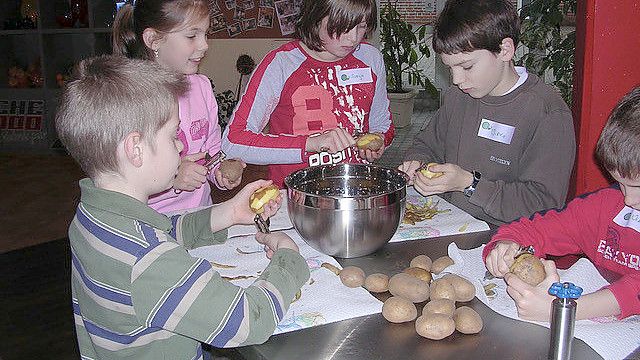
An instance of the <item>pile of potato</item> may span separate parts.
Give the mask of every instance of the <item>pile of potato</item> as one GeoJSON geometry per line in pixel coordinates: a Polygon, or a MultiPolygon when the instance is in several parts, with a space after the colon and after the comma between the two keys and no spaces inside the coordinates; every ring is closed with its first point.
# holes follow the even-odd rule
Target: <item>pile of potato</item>
{"type": "Polygon", "coordinates": [[[457,302],[470,302],[475,296],[475,287],[471,282],[455,274],[446,274],[434,280],[432,274],[438,275],[447,267],[454,263],[450,257],[445,256],[433,261],[426,255],[419,255],[410,261],[410,266],[401,273],[395,274],[390,278],[385,274],[377,273],[366,276],[363,270],[354,266],[348,266],[341,270],[330,264],[326,263],[322,265],[340,276],[342,283],[349,287],[356,287],[363,286],[370,292],[379,293],[389,291],[392,295],[383,304],[382,313],[383,317],[393,323],[401,323],[415,320],[416,331],[419,335],[432,340],[439,340],[447,337],[455,331],[465,334],[474,334],[480,332],[483,326],[483,321],[477,312],[468,306],[455,307],[457,302]],[[418,318],[418,312],[415,304],[425,302],[431,300],[424,305],[422,313],[418,318]]]}

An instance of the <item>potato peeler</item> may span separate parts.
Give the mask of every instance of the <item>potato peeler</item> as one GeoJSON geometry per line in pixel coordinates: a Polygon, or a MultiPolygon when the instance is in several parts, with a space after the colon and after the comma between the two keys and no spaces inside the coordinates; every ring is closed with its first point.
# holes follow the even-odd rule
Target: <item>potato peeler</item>
{"type": "Polygon", "coordinates": [[[270,221],[269,219],[265,220],[259,215],[261,214],[257,214],[254,218],[254,222],[258,230],[259,231],[266,234],[270,233],[269,225],[270,227],[270,221]]]}

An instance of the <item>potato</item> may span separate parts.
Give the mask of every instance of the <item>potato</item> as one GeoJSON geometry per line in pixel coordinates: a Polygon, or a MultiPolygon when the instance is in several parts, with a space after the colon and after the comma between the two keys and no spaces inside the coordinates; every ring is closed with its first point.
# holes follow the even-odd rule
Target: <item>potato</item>
{"type": "Polygon", "coordinates": [[[430,283],[432,279],[432,276],[430,272],[424,269],[417,267],[410,267],[405,269],[404,268],[403,272],[413,276],[428,283],[430,283]]]}
{"type": "Polygon", "coordinates": [[[441,172],[433,172],[429,170],[429,167],[432,165],[437,165],[437,163],[432,162],[430,163],[429,163],[420,170],[421,174],[430,179],[436,178],[441,176],[445,174],[441,172]]]}
{"type": "Polygon", "coordinates": [[[416,267],[424,269],[430,272],[432,264],[432,260],[429,256],[425,255],[418,255],[412,259],[410,263],[410,267],[416,267]]]}
{"type": "Polygon", "coordinates": [[[456,308],[453,300],[443,298],[441,299],[433,299],[426,304],[423,308],[422,315],[433,313],[443,314],[449,316],[453,316],[454,312],[456,308]]]}
{"type": "Polygon", "coordinates": [[[366,277],[364,282],[364,286],[368,291],[376,293],[384,292],[388,290],[389,277],[385,274],[378,273],[374,273],[366,277]]]}
{"type": "Polygon", "coordinates": [[[356,142],[356,146],[360,149],[366,150],[367,149],[373,151],[378,151],[384,144],[383,138],[379,135],[370,133],[368,133],[359,137],[356,142]]]}
{"type": "Polygon", "coordinates": [[[475,286],[471,282],[464,278],[458,275],[454,274],[446,274],[443,278],[451,283],[455,291],[456,297],[455,301],[462,302],[466,302],[471,301],[475,297],[476,291],[475,286]]]}
{"type": "Polygon", "coordinates": [[[229,159],[221,162],[219,168],[221,172],[223,177],[227,179],[228,181],[233,182],[237,181],[242,175],[244,169],[243,164],[240,160],[233,159],[229,159]]]}
{"type": "Polygon", "coordinates": [[[478,333],[482,330],[483,326],[483,322],[480,316],[476,311],[471,308],[466,306],[463,306],[456,309],[454,313],[453,318],[455,325],[456,330],[464,334],[474,334],[478,333]]]}
{"type": "Polygon", "coordinates": [[[410,301],[401,297],[392,296],[383,303],[382,314],[384,318],[393,323],[399,323],[406,322],[414,320],[417,316],[417,309],[415,305],[410,301]]]}
{"type": "Polygon", "coordinates": [[[363,285],[365,280],[365,274],[363,270],[358,267],[352,266],[347,266],[341,270],[339,275],[340,279],[344,285],[348,287],[353,288],[359,287],[363,285]]]}
{"type": "Polygon", "coordinates": [[[457,297],[455,290],[453,286],[450,282],[445,279],[437,279],[433,280],[430,286],[430,296],[432,300],[439,299],[449,299],[455,301],[457,297]]]}
{"type": "Polygon", "coordinates": [[[526,283],[530,285],[535,286],[542,282],[546,276],[543,263],[538,258],[532,254],[526,253],[518,256],[510,267],[510,272],[514,274],[526,283]]]}
{"type": "Polygon", "coordinates": [[[400,273],[391,277],[389,281],[389,291],[392,295],[405,298],[415,303],[419,303],[428,300],[429,296],[429,284],[415,277],[405,273],[400,273]]]}
{"type": "Polygon", "coordinates": [[[450,316],[436,313],[427,313],[429,314],[424,314],[416,319],[415,325],[416,331],[420,336],[434,340],[440,340],[452,334],[456,328],[454,320],[450,316]]]}
{"type": "Polygon", "coordinates": [[[449,266],[454,264],[454,261],[448,256],[443,256],[433,261],[431,268],[431,272],[434,274],[438,274],[442,272],[443,270],[449,266]]]}
{"type": "Polygon", "coordinates": [[[275,185],[269,185],[269,186],[261,188],[255,191],[250,197],[250,206],[251,210],[257,214],[261,214],[264,210],[264,206],[271,200],[276,199],[279,193],[279,188],[275,185]]]}

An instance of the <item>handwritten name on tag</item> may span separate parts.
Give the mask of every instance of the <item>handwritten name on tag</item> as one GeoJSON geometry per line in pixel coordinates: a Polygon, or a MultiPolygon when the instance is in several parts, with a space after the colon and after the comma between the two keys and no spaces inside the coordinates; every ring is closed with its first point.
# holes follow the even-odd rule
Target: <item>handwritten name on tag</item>
{"type": "Polygon", "coordinates": [[[510,144],[515,131],[515,127],[497,122],[487,119],[483,118],[480,124],[477,136],[491,140],[506,144],[510,144]]]}
{"type": "Polygon", "coordinates": [[[365,83],[369,83],[373,82],[371,68],[367,67],[368,68],[361,68],[342,70],[338,70],[338,83],[340,86],[344,86],[365,83]]]}
{"type": "Polygon", "coordinates": [[[623,227],[631,228],[639,232],[640,232],[640,211],[639,211],[627,206],[625,206],[616,216],[613,221],[617,224],[623,227]]]}

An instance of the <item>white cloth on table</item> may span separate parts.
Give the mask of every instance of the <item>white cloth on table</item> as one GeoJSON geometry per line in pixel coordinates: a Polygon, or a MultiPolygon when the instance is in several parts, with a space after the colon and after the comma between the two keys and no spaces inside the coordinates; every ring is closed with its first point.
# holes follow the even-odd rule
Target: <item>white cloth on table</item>
{"type": "MultiPolygon", "coordinates": [[[[525,321],[549,328],[550,324],[546,322],[536,322],[519,319],[513,299],[506,292],[506,284],[501,278],[485,279],[486,268],[482,259],[482,250],[484,246],[469,250],[460,250],[455,243],[450,243],[448,250],[449,256],[454,260],[454,264],[444,270],[447,272],[455,273],[471,281],[476,286],[476,297],[494,311],[504,316],[521,321],[525,321]],[[485,294],[483,286],[490,283],[496,284],[492,291],[496,294],[489,297],[485,294]]],[[[632,316],[622,320],[612,317],[576,321],[574,336],[582,340],[605,359],[623,359],[640,346],[640,316],[632,316]]],[[[561,282],[571,282],[583,288],[583,295],[599,290],[608,283],[588,259],[582,258],[568,269],[564,270],[558,270],[561,282]]]]}

